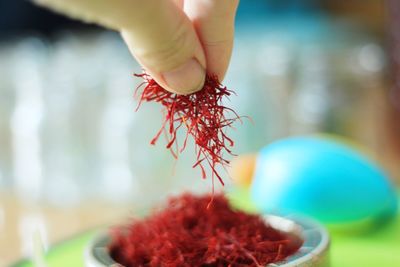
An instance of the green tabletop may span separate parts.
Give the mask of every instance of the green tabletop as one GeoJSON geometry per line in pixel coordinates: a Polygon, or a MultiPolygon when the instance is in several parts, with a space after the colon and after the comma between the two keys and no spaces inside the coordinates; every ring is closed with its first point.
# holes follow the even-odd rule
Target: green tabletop
{"type": "MultiPolygon", "coordinates": [[[[83,267],[84,265],[83,255],[86,246],[95,235],[96,231],[90,231],[73,238],[72,238],[52,247],[46,256],[46,261],[47,267],[83,267]]],[[[19,262],[12,266],[15,267],[30,267],[28,266],[36,267],[33,263],[27,260],[19,262]]]]}

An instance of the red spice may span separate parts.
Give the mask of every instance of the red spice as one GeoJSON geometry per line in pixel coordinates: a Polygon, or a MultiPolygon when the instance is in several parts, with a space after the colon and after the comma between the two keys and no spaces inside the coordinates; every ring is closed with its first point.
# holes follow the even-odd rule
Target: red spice
{"type": "Polygon", "coordinates": [[[184,150],[189,136],[194,137],[197,159],[193,167],[200,167],[202,173],[202,177],[206,179],[206,172],[203,164],[206,163],[211,167],[213,177],[217,176],[222,185],[225,184],[216,169],[217,165],[222,165],[223,167],[230,162],[223,157],[224,152],[234,155],[228,147],[234,146],[233,140],[227,136],[226,131],[234,122],[240,118],[233,109],[222,105],[222,100],[230,96],[234,92],[222,86],[215,75],[207,75],[204,87],[199,91],[189,95],[179,95],[168,91],[164,89],[151,78],[147,73],[142,74],[135,74],[135,76],[142,77],[145,81],[138,88],[145,84],[144,90],[141,95],[138,109],[143,101],[148,102],[159,102],[164,108],[164,119],[161,128],[151,142],[154,145],[162,133],[165,133],[167,140],[167,147],[175,158],[184,150]],[[187,128],[186,136],[181,147],[179,147],[177,137],[177,132],[183,125],[187,128]]]}
{"type": "Polygon", "coordinates": [[[207,208],[209,196],[194,196],[187,193],[179,197],[172,198],[165,209],[154,213],[151,217],[136,221],[127,226],[115,229],[112,234],[112,241],[109,248],[112,258],[117,262],[127,267],[140,266],[166,266],[170,267],[179,266],[265,266],[270,263],[281,261],[298,250],[302,243],[301,239],[290,236],[267,225],[260,216],[247,214],[243,212],[232,210],[224,195],[215,195],[213,205],[207,208]]]}

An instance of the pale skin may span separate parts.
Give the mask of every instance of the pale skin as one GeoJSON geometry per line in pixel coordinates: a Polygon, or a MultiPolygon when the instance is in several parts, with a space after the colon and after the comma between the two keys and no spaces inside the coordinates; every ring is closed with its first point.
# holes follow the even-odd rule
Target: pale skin
{"type": "Polygon", "coordinates": [[[38,4],[52,9],[56,11],[87,22],[95,23],[120,32],[131,53],[147,72],[161,85],[167,90],[181,94],[188,94],[199,90],[203,87],[206,73],[215,74],[222,81],[229,65],[233,44],[235,15],[239,0],[33,0],[38,4]]]}

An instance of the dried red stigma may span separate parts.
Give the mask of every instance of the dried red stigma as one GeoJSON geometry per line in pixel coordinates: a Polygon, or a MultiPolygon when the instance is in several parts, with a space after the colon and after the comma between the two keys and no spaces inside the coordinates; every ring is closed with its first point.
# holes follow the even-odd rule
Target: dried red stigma
{"type": "Polygon", "coordinates": [[[234,92],[221,85],[216,75],[207,75],[204,86],[201,90],[189,95],[179,95],[168,91],[163,88],[153,79],[148,74],[144,73],[134,75],[142,78],[146,81],[140,85],[137,90],[144,85],[138,108],[142,102],[159,102],[164,108],[164,118],[162,126],[151,142],[154,146],[162,133],[166,134],[167,142],[167,147],[175,158],[185,149],[189,135],[192,136],[195,142],[197,160],[192,167],[200,167],[202,173],[202,177],[206,179],[206,172],[204,166],[205,163],[211,168],[213,179],[216,175],[222,185],[225,185],[216,168],[219,165],[224,167],[230,162],[224,157],[224,153],[234,155],[228,147],[234,146],[234,141],[226,135],[226,130],[237,120],[241,119],[234,110],[222,104],[222,100],[228,97],[234,92]],[[177,139],[177,132],[183,126],[187,130],[185,138],[181,147],[179,147],[177,139]]]}
{"type": "Polygon", "coordinates": [[[227,266],[235,267],[252,266],[259,267],[282,261],[297,251],[304,242],[300,238],[277,230],[265,222],[261,216],[248,214],[231,208],[226,198],[218,193],[214,197],[214,204],[210,207],[206,208],[210,195],[198,196],[186,194],[170,199],[165,209],[160,209],[143,219],[133,221],[127,225],[115,228],[111,233],[111,241],[109,247],[110,256],[116,261],[124,266],[146,266],[150,267],[163,266],[173,267],[206,266],[212,267],[227,266]]]}

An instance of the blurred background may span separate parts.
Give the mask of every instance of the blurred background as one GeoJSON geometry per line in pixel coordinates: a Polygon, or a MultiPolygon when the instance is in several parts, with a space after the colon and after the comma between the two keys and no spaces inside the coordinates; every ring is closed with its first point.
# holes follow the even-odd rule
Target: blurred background
{"type": "MultiPolygon", "coordinates": [[[[143,105],[139,112],[134,112],[137,104],[132,94],[140,81],[131,74],[141,71],[117,33],[67,19],[34,6],[28,1],[0,0],[0,267],[32,253],[31,236],[38,231],[46,246],[95,227],[116,222],[142,210],[166,196],[187,190],[196,191],[211,190],[211,180],[201,180],[198,170],[190,168],[194,161],[191,151],[186,151],[176,163],[161,142],[155,147],[148,144],[160,125],[161,116],[157,105],[143,105]]],[[[261,147],[278,138],[292,135],[319,132],[335,133],[353,138],[368,147],[373,155],[386,169],[395,182],[400,183],[400,115],[400,74],[400,35],[394,31],[400,26],[400,4],[395,0],[324,1],[310,0],[242,0],[238,12],[235,46],[231,64],[224,84],[238,93],[229,104],[241,114],[250,116],[255,124],[246,122],[231,133],[236,141],[235,153],[257,152],[261,147]]]]}

